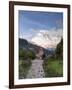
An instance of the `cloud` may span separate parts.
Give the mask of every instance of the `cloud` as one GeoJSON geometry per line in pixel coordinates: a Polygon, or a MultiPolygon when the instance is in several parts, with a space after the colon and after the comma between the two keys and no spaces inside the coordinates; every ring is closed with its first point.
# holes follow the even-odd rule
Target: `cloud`
{"type": "Polygon", "coordinates": [[[58,30],[53,29],[51,30],[39,30],[39,31],[33,38],[32,36],[31,42],[38,45],[43,47],[46,48],[55,48],[56,46],[60,41],[62,36],[63,36],[63,32],[62,29],[58,29],[58,30]]]}
{"type": "Polygon", "coordinates": [[[24,32],[20,32],[19,34],[19,38],[21,38],[25,39],[29,41],[31,41],[31,40],[35,35],[35,34],[39,32],[33,29],[30,29],[24,32]]]}

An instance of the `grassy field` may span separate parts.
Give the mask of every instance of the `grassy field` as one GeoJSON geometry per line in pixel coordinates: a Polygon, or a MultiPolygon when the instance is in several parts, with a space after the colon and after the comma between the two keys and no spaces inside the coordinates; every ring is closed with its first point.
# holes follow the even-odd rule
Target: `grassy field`
{"type": "Polygon", "coordinates": [[[51,59],[46,59],[48,60],[44,61],[43,67],[45,72],[45,77],[62,77],[63,75],[63,60],[53,58],[49,58],[51,59]]]}

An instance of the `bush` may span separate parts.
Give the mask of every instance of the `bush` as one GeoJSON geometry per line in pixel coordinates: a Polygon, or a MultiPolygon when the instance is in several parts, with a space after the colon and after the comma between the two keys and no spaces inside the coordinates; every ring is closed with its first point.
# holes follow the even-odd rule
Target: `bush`
{"type": "Polygon", "coordinates": [[[20,49],[19,52],[19,58],[22,59],[27,59],[26,51],[22,49],[20,49]]]}
{"type": "Polygon", "coordinates": [[[36,56],[34,52],[32,51],[26,51],[22,49],[20,49],[19,54],[19,58],[25,60],[25,59],[29,59],[32,60],[36,58],[36,56]]]}
{"type": "Polygon", "coordinates": [[[28,51],[27,54],[28,58],[33,60],[34,59],[36,58],[35,53],[31,51],[28,51]]]}

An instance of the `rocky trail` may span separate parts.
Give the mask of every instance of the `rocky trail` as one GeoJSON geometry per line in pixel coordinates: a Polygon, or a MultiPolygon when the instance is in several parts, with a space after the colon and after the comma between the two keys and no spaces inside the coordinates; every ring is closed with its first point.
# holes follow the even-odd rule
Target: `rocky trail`
{"type": "Polygon", "coordinates": [[[27,75],[27,78],[41,78],[45,77],[44,70],[43,71],[43,67],[42,63],[43,65],[43,60],[39,59],[36,59],[32,61],[32,65],[27,75]]]}

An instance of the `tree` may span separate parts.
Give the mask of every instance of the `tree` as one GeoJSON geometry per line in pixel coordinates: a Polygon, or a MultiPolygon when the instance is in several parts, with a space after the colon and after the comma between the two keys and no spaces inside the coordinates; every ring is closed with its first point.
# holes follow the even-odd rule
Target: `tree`
{"type": "Polygon", "coordinates": [[[56,55],[57,57],[61,57],[62,59],[63,55],[63,40],[62,38],[60,42],[57,46],[56,51],[56,55]]]}

